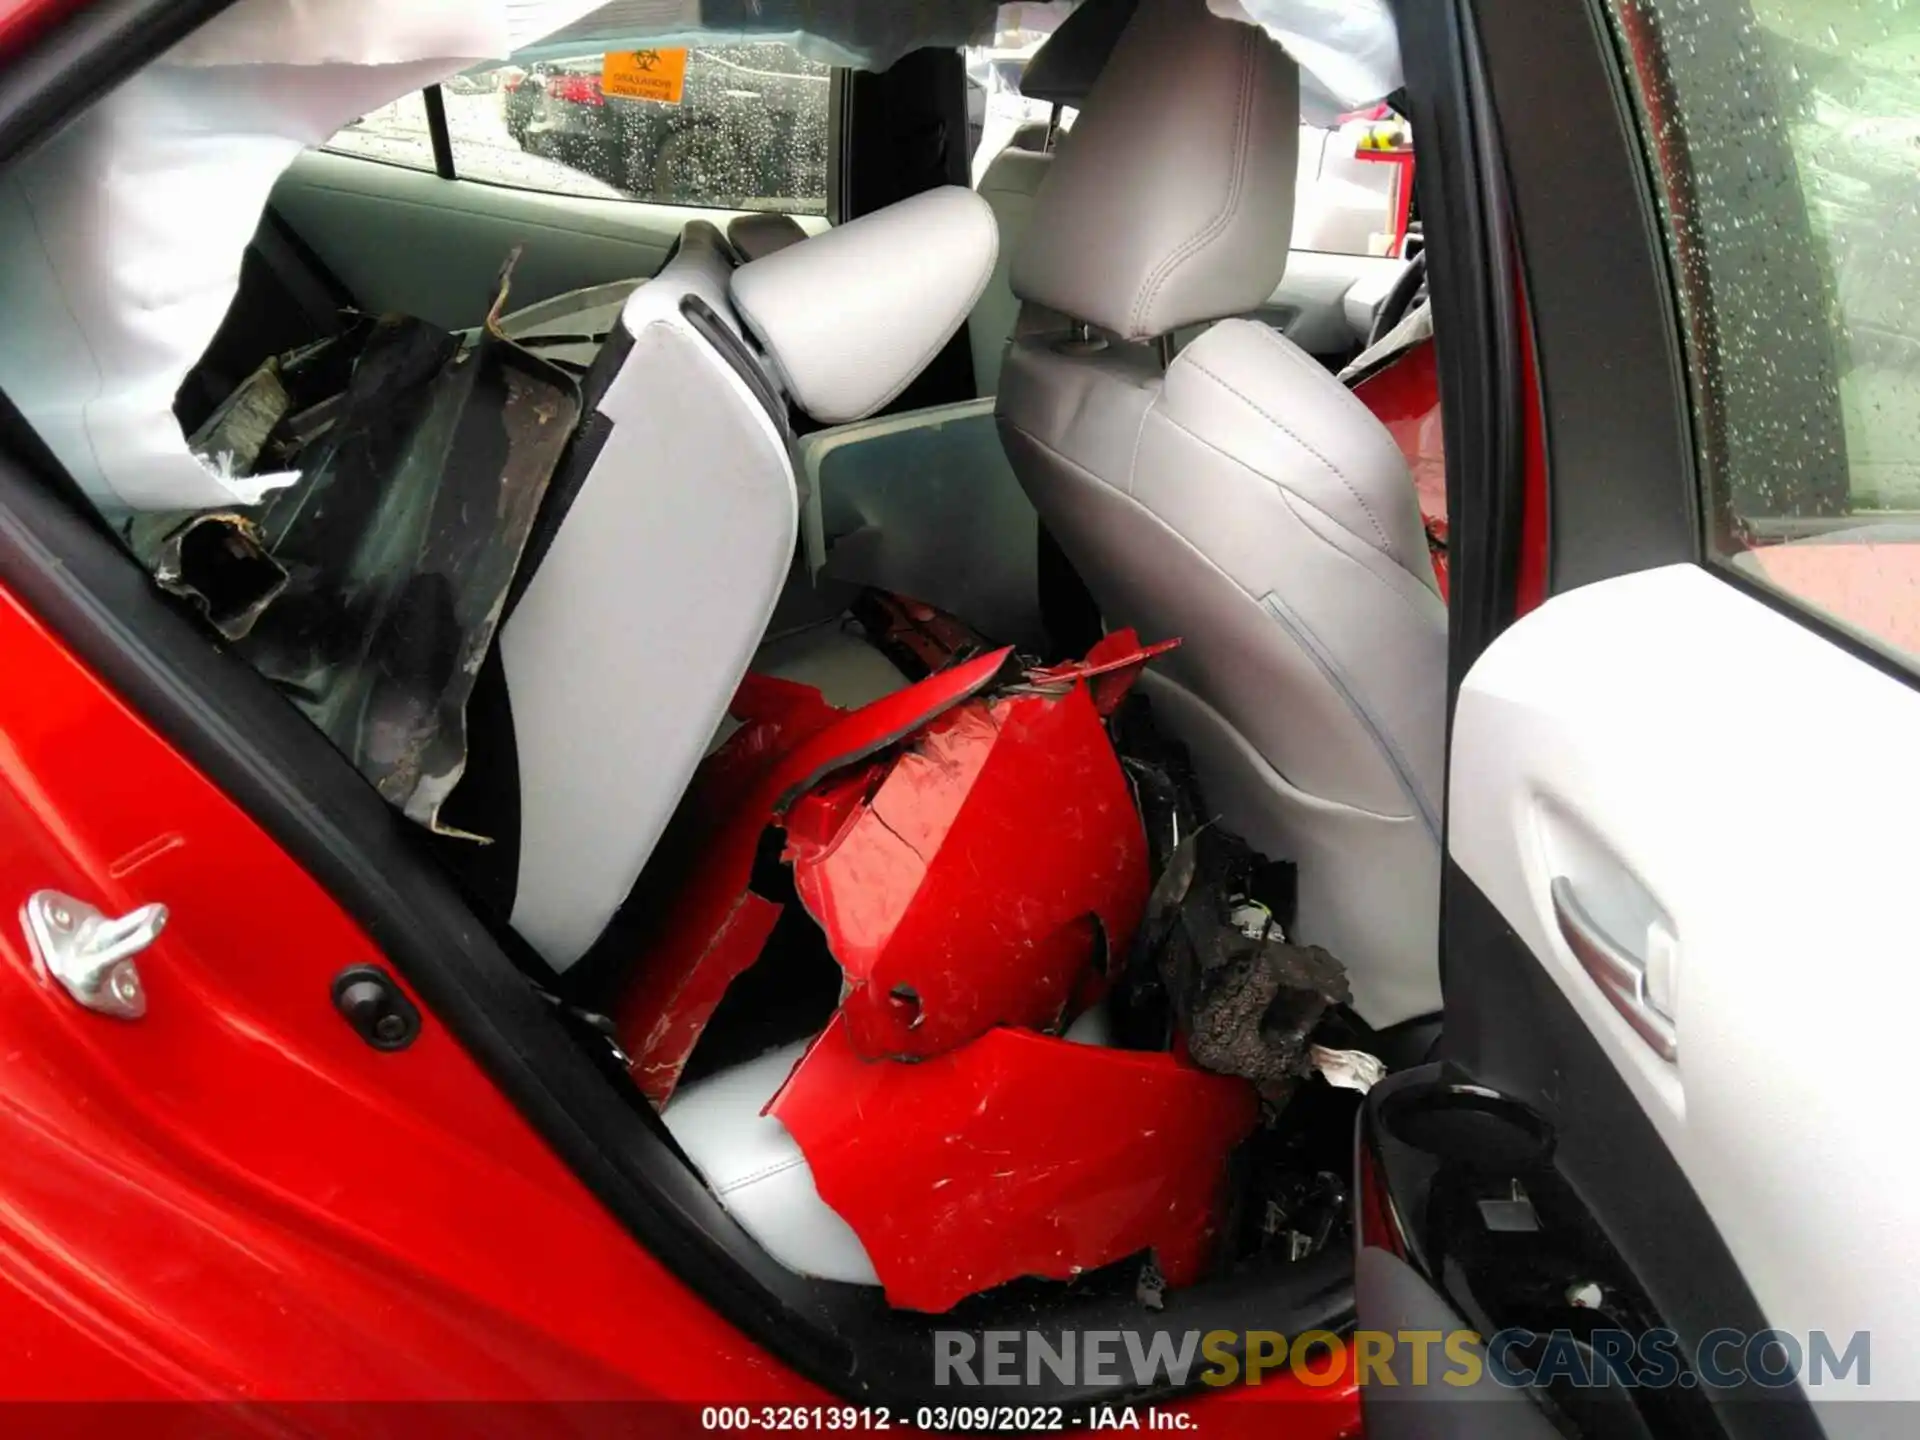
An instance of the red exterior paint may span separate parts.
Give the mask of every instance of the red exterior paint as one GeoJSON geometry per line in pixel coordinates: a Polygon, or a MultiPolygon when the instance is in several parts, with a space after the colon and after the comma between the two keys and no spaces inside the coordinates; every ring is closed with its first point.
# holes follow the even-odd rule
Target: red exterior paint
{"type": "Polygon", "coordinates": [[[0,1399],[520,1399],[828,1400],[733,1331],[632,1239],[539,1139],[429,1011],[411,1049],[381,1054],[359,1040],[331,1007],[328,983],[342,967],[382,956],[305,872],[0,591],[0,1050],[0,1335],[0,1399]],[[82,1011],[34,968],[15,917],[29,893],[49,886],[116,913],[156,899],[172,909],[166,932],[139,961],[151,1008],[132,1024],[82,1011]]]}
{"type": "Polygon", "coordinates": [[[1191,1429],[1210,1440],[1233,1440],[1233,1436],[1256,1440],[1356,1440],[1364,1434],[1359,1388],[1354,1377],[1350,1349],[1341,1372],[1325,1380],[1304,1381],[1299,1376],[1274,1374],[1255,1385],[1233,1387],[1169,1403],[1162,1409],[1191,1416],[1191,1429]]]}
{"type": "Polygon", "coordinates": [[[1125,628],[1103,635],[1080,661],[1027,671],[1029,683],[1045,686],[1084,678],[1092,694],[1095,708],[1102,717],[1110,716],[1130,690],[1144,668],[1153,658],[1177,648],[1182,642],[1177,638],[1142,646],[1134,629],[1125,628]]]}
{"type": "Polygon", "coordinates": [[[690,790],[691,802],[685,807],[691,814],[723,817],[733,813],[777,764],[801,744],[845,717],[846,712],[828,703],[818,690],[806,684],[750,672],[744,677],[727,711],[742,727],[700,765],[690,790]]]}
{"type": "Polygon", "coordinates": [[[22,49],[66,15],[82,8],[85,0],[0,0],[0,56],[9,55],[22,49]]]}
{"type": "Polygon", "coordinates": [[[787,815],[790,860],[799,897],[822,928],[848,983],[840,1010],[852,1048],[863,1057],[915,1059],[943,1054],[997,1024],[1055,1029],[1075,995],[1084,997],[1095,955],[1124,953],[1143,910],[1149,882],[1144,832],[1128,785],[1086,684],[1075,680],[1064,695],[1016,694],[970,700],[936,719],[876,778],[856,774],[847,784],[859,794],[851,807],[844,787],[797,802],[787,815]]]}
{"type": "MultiPolygon", "coordinates": [[[[531,1401],[616,1400],[832,1405],[836,1398],[800,1379],[717,1317],[608,1215],[424,1008],[421,1037],[403,1053],[376,1053],[353,1035],[331,1006],[327,987],[344,964],[381,960],[378,950],[296,863],[0,590],[0,995],[0,1335],[0,1401],[531,1401]],[[151,1009],[132,1025],[81,1011],[34,969],[13,916],[31,891],[52,886],[116,912],[156,898],[173,908],[167,931],[140,961],[151,1009]]],[[[1253,1390],[1199,1393],[1181,1404],[1206,1435],[1325,1437],[1353,1433],[1359,1409],[1351,1388],[1314,1389],[1277,1375],[1253,1390]]],[[[270,1411],[43,1412],[66,1433],[83,1433],[92,1413],[110,1433],[277,1428],[270,1411]]],[[[449,1432],[533,1433],[556,1423],[555,1411],[448,1411],[449,1432]]],[[[302,1431],[385,1433],[365,1409],[299,1410],[302,1431]]],[[[647,1410],[647,1433],[694,1432],[698,1410],[647,1410]]],[[[576,1415],[614,1434],[627,1411],[576,1415]]],[[[404,1410],[407,1434],[433,1430],[434,1415],[404,1410]]]]}
{"type": "Polygon", "coordinates": [[[722,776],[713,792],[702,790],[687,810],[694,823],[662,842],[696,853],[697,862],[652,944],[635,957],[636,974],[614,1017],[637,1084],[656,1105],[664,1105],[709,1018],[733,980],[756,959],[781,907],[767,900],[745,901],[762,834],[795,798],[825,777],[906,736],[985,686],[1000,672],[1012,652],[1002,649],[955,667],[849,714],[831,709],[805,687],[758,680],[743,688],[738,704],[759,718],[727,741],[712,763],[722,776]]]}
{"type": "Polygon", "coordinates": [[[1170,1286],[1198,1280],[1214,1249],[1229,1150],[1252,1130],[1259,1103],[1246,1081],[1202,1072],[1166,1053],[1109,1049],[1010,1028],[993,1029],[954,1051],[916,1064],[865,1061],[837,1019],[812,1046],[768,1108],[801,1145],[822,1198],[859,1234],[893,1305],[942,1312],[970,1294],[1025,1274],[1065,1279],[1152,1246],[1170,1286]]]}
{"type": "Polygon", "coordinates": [[[1434,341],[1430,338],[1413,346],[1356,385],[1353,392],[1388,429],[1400,449],[1412,475],[1426,528],[1440,594],[1446,598],[1448,582],[1446,547],[1448,528],[1443,424],[1434,341]]]}
{"type": "MultiPolygon", "coordinates": [[[[1432,556],[1442,598],[1448,594],[1447,542],[1448,528],[1443,427],[1434,342],[1429,338],[1356,385],[1354,392],[1391,432],[1412,472],[1422,514],[1432,545],[1432,556]]],[[[1542,399],[1524,286],[1516,282],[1522,368],[1523,486],[1521,545],[1516,583],[1516,616],[1525,614],[1546,599],[1549,544],[1546,459],[1542,399]]]]}

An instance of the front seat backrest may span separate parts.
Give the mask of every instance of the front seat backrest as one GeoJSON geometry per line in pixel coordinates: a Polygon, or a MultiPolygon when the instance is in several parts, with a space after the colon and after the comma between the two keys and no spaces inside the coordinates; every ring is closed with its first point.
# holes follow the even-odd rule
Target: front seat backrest
{"type": "Polygon", "coordinates": [[[495,896],[516,930],[556,969],[565,970],[592,946],[633,887],[759,645],[793,558],[798,508],[787,401],[827,424],[861,418],[898,394],[960,326],[993,265],[997,244],[990,210],[967,189],[930,191],[733,269],[718,231],[701,221],[689,226],[672,261],[630,297],[598,368],[613,374],[589,377],[587,415],[551,492],[526,560],[532,572],[503,625],[501,643],[517,779],[517,822],[496,827],[518,853],[509,896],[495,896]]]}
{"type": "Polygon", "coordinates": [[[1298,141],[1298,68],[1260,29],[1211,15],[1204,0],[1142,0],[1052,169],[1010,275],[1027,308],[1002,370],[997,411],[1008,456],[1041,516],[1092,592],[1108,625],[1133,625],[1148,639],[1182,637],[1148,689],[1156,717],[1192,750],[1211,808],[1264,852],[1299,864],[1297,939],[1327,946],[1350,970],[1358,1012],[1379,1027],[1437,1008],[1437,919],[1446,627],[1410,477],[1388,432],[1329,373],[1273,329],[1235,316],[1256,310],[1277,287],[1287,260],[1298,141]],[[1163,336],[1212,322],[1201,336],[1163,364],[1163,336]],[[1038,319],[1039,306],[1081,323],[1066,333],[1038,319]]]}
{"type": "Polygon", "coordinates": [[[1054,159],[1051,153],[1008,145],[988,166],[976,189],[994,212],[1002,248],[996,267],[967,324],[977,395],[985,396],[995,394],[1004,353],[1020,307],[1009,282],[1010,261],[1030,225],[1041,186],[1054,159]]]}

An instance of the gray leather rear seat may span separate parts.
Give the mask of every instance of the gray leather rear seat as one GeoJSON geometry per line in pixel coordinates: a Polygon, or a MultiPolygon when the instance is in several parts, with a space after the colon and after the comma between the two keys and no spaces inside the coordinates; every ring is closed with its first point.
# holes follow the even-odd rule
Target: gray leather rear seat
{"type": "Polygon", "coordinates": [[[661,274],[632,291],[588,385],[590,410],[556,481],[525,564],[526,579],[500,633],[518,796],[493,832],[511,847],[510,923],[556,970],[565,970],[592,947],[633,886],[762,640],[794,554],[798,504],[787,419],[789,401],[826,424],[862,418],[895,397],[963,323],[992,267],[998,245],[990,208],[967,189],[929,191],[733,270],[729,250],[713,226],[696,221],[661,274]]]}

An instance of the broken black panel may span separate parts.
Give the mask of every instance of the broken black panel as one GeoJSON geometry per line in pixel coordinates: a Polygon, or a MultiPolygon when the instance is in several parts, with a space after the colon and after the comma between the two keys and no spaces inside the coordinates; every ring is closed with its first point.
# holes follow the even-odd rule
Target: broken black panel
{"type": "Polygon", "coordinates": [[[1192,1059],[1204,1068],[1250,1079],[1269,1103],[1280,1103],[1312,1068],[1308,1038],[1330,1009],[1351,999],[1344,967],[1322,947],[1289,944],[1274,917],[1271,904],[1255,887],[1260,862],[1245,842],[1217,827],[1206,827],[1182,841],[1167,874],[1183,881],[1178,897],[1156,891],[1148,919],[1156,933],[1158,968],[1192,1059]]]}
{"type": "Polygon", "coordinates": [[[468,342],[418,319],[357,317],[340,336],[268,361],[219,408],[192,441],[197,454],[238,476],[297,471],[299,477],[255,506],[215,515],[139,517],[128,534],[163,586],[192,600],[260,673],[276,683],[408,819],[431,828],[466,766],[466,706],[494,636],[536,512],[580,412],[579,388],[567,374],[487,329],[468,342]]]}
{"type": "Polygon", "coordinates": [[[1289,944],[1285,937],[1294,917],[1297,871],[1292,864],[1259,856],[1241,839],[1212,822],[1185,748],[1157,728],[1146,696],[1131,695],[1110,721],[1115,745],[1134,791],[1148,840],[1154,885],[1110,1004],[1121,1044],[1159,1049],[1177,1029],[1194,1061],[1204,1068],[1252,1080],[1271,1107],[1283,1102],[1312,1067],[1309,1038],[1333,1008],[1351,999],[1343,965],[1322,948],[1289,944]]]}

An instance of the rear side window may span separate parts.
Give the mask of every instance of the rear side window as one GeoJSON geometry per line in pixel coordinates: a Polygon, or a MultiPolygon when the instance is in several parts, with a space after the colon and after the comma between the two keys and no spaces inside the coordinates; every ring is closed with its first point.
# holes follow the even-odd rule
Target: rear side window
{"type": "MultiPolygon", "coordinates": [[[[455,177],[567,195],[736,210],[763,209],[799,214],[826,213],[830,67],[803,57],[785,44],[761,43],[620,52],[471,72],[440,87],[455,177]]],[[[433,169],[424,109],[416,96],[357,121],[329,142],[329,149],[433,169]]]]}
{"type": "Polygon", "coordinates": [[[1920,667],[1920,270],[1911,245],[1920,216],[1920,9],[1897,0],[1611,0],[1616,34],[1656,181],[1690,371],[1707,549],[1712,558],[1920,667]]]}
{"type": "Polygon", "coordinates": [[[431,172],[436,169],[430,125],[423,93],[415,92],[389,104],[356,121],[332,137],[326,148],[342,153],[431,172]]]}

